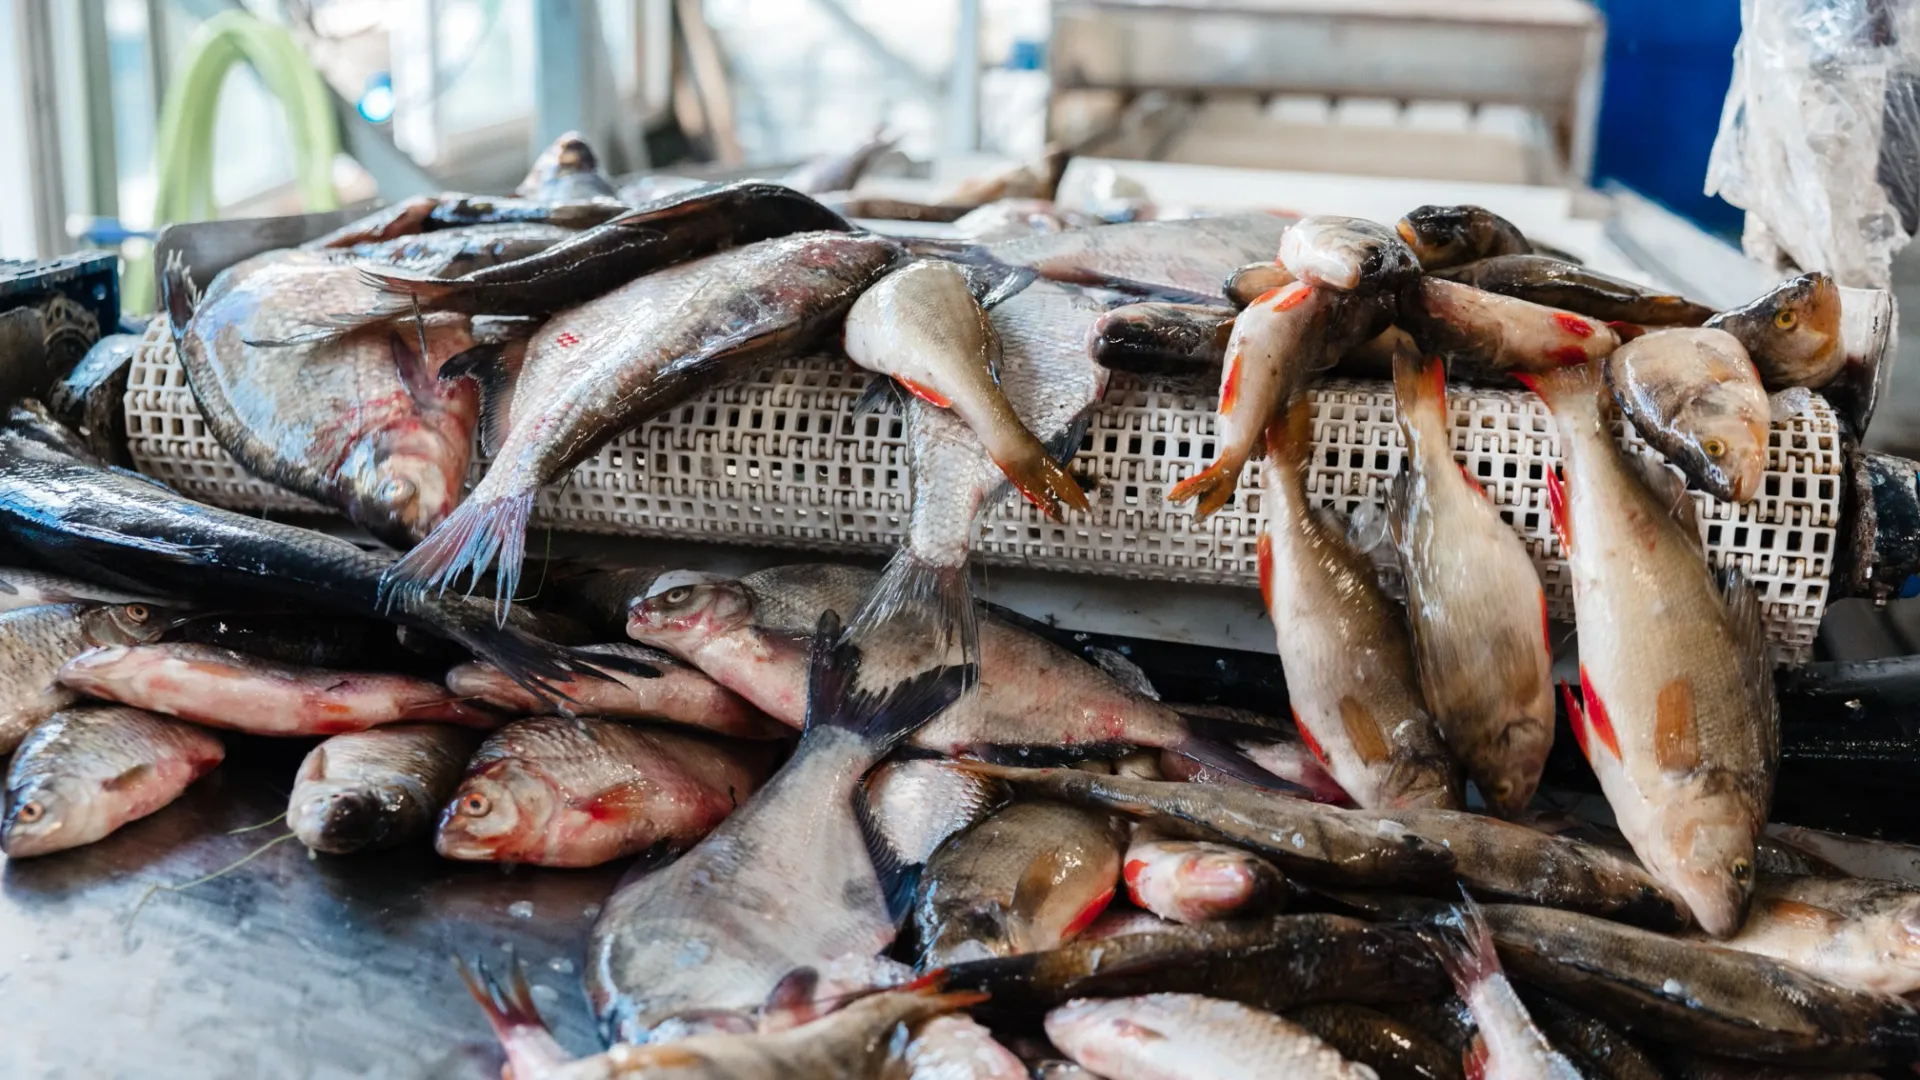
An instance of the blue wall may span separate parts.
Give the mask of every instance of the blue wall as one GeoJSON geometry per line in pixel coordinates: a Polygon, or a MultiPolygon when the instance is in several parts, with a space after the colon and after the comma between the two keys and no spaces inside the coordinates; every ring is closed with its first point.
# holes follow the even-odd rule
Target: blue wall
{"type": "Polygon", "coordinates": [[[1742,212],[1718,198],[1702,195],[1706,166],[1731,74],[1733,48],[1740,32],[1738,0],[1597,0],[1608,21],[1607,53],[1595,162],[1595,180],[1615,179],[1714,231],[1736,237],[1742,223],[1742,212]]]}

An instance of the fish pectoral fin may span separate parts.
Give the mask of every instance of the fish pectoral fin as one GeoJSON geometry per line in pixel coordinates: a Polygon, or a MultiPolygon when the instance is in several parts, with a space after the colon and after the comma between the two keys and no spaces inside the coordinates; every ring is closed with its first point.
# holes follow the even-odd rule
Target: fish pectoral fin
{"type": "Polygon", "coordinates": [[[1072,853],[1055,850],[1041,854],[1030,863],[1016,884],[1008,906],[1009,913],[1023,920],[1033,920],[1043,909],[1063,878],[1069,874],[1077,859],[1072,853]]]}
{"type": "Polygon", "coordinates": [[[450,358],[440,367],[436,377],[443,382],[470,376],[479,387],[481,402],[480,432],[483,448],[489,453],[497,453],[506,435],[508,410],[519,374],[519,365],[510,357],[511,352],[524,359],[524,349],[511,349],[507,343],[477,345],[450,358]]]}
{"type": "Polygon", "coordinates": [[[856,400],[853,407],[853,415],[862,415],[871,412],[883,412],[898,413],[904,410],[907,399],[898,383],[890,377],[876,375],[869,382],[866,388],[856,400]]]}
{"type": "Polygon", "coordinates": [[[153,766],[149,763],[140,763],[129,768],[102,783],[102,790],[113,792],[128,790],[138,785],[153,772],[153,766]]]}
{"type": "Polygon", "coordinates": [[[628,781],[602,790],[589,797],[569,799],[568,805],[597,821],[614,821],[644,815],[652,804],[652,789],[636,781],[628,781]]]}
{"type": "Polygon", "coordinates": [[[1822,907],[1784,898],[1770,898],[1756,901],[1757,914],[1762,917],[1800,929],[1820,933],[1834,932],[1847,925],[1849,921],[1845,915],[1822,907]]]}
{"type": "Polygon", "coordinates": [[[816,999],[821,980],[817,969],[810,966],[800,966],[787,973],[774,985],[760,1009],[761,1018],[778,1017],[783,1025],[790,1024],[795,1026],[809,1022],[820,1015],[816,999]]]}

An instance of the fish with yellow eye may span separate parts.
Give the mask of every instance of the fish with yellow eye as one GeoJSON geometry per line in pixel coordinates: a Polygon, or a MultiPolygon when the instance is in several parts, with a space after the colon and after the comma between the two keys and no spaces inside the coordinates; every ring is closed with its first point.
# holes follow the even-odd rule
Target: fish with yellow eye
{"type": "Polygon", "coordinates": [[[1789,279],[1749,304],[1720,313],[1704,325],[1726,331],[1738,339],[1750,355],[1766,388],[1771,391],[1796,386],[1819,388],[1832,381],[1846,364],[1846,351],[1841,335],[1842,299],[1840,289],[1828,274],[1815,272],[1789,279]]]}

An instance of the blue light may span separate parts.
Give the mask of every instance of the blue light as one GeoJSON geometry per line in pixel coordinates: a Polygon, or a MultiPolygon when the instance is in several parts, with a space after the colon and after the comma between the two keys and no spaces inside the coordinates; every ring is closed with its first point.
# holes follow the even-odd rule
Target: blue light
{"type": "Polygon", "coordinates": [[[369,122],[379,124],[391,121],[394,110],[395,100],[390,77],[387,73],[381,72],[370,76],[366,88],[356,106],[360,115],[369,122]]]}

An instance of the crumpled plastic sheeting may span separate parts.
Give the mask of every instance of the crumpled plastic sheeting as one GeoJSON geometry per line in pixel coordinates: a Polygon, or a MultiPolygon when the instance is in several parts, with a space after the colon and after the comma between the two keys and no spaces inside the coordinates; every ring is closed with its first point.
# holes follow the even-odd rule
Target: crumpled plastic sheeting
{"type": "Polygon", "coordinates": [[[1742,0],[1743,34],[1735,50],[1733,75],[1704,188],[1747,210],[1744,244],[1748,254],[1771,265],[1827,270],[1844,286],[1884,288],[1890,284],[1892,259],[1920,226],[1920,0],[1742,0]]]}

